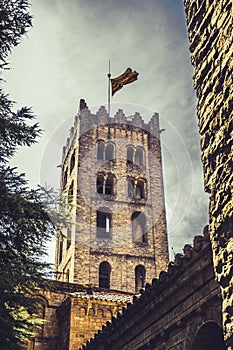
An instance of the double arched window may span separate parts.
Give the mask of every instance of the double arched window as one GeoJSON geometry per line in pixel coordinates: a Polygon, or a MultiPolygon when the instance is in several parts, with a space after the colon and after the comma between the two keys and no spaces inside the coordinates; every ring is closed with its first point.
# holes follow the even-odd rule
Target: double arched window
{"type": "Polygon", "coordinates": [[[99,265],[99,287],[101,288],[110,289],[110,281],[111,267],[109,263],[105,261],[99,265]]]}
{"type": "Polygon", "coordinates": [[[105,175],[101,173],[100,172],[97,176],[96,183],[96,187],[97,193],[108,195],[114,195],[115,193],[115,179],[114,175],[110,173],[105,175]]]}
{"type": "Polygon", "coordinates": [[[130,145],[131,146],[127,146],[127,164],[135,164],[142,167],[143,166],[145,166],[145,152],[143,148],[139,146],[139,147],[136,148],[130,145]]]}
{"type": "Polygon", "coordinates": [[[128,178],[127,179],[127,183],[128,191],[127,189],[128,195],[128,197],[132,199],[138,199],[136,200],[146,199],[147,197],[147,183],[145,179],[140,179],[142,178],[137,179],[130,177],[128,178]]]}
{"type": "Polygon", "coordinates": [[[145,285],[146,271],[145,267],[142,265],[137,265],[135,269],[135,291],[136,293],[140,292],[140,289],[144,288],[145,285]]]}
{"type": "Polygon", "coordinates": [[[113,161],[115,158],[115,145],[111,142],[107,142],[106,144],[103,140],[99,140],[97,144],[97,159],[100,160],[113,161]]]}
{"type": "Polygon", "coordinates": [[[131,217],[132,225],[132,239],[134,243],[147,243],[146,221],[146,217],[145,214],[139,211],[135,211],[132,215],[131,217]]]}
{"type": "Polygon", "coordinates": [[[98,209],[96,213],[96,228],[97,226],[96,236],[99,238],[106,238],[110,239],[111,238],[112,224],[112,213],[109,209],[105,207],[102,207],[98,209]]]}

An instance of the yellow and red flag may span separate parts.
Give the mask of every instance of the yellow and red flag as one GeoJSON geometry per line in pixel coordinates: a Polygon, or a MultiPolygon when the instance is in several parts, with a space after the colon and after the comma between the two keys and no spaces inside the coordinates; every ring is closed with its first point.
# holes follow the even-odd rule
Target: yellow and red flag
{"type": "Polygon", "coordinates": [[[136,80],[139,74],[135,71],[134,70],[133,72],[131,68],[127,68],[125,72],[121,75],[115,78],[111,79],[112,92],[112,96],[125,85],[131,83],[136,80]]]}

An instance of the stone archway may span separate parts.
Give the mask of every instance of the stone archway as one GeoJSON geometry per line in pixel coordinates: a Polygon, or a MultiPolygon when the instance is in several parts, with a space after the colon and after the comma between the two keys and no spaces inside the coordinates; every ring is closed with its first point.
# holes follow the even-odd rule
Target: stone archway
{"type": "Polygon", "coordinates": [[[208,322],[201,326],[196,335],[191,347],[191,350],[226,350],[227,348],[224,342],[222,329],[221,328],[216,322],[208,322]]]}

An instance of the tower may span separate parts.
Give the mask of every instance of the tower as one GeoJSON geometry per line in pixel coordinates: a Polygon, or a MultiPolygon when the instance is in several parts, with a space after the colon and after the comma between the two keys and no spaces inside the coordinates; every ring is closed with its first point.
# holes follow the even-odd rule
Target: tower
{"type": "Polygon", "coordinates": [[[156,112],[147,124],[138,113],[127,118],[121,109],[113,117],[109,117],[106,109],[102,106],[96,114],[91,114],[84,100],[80,100],[79,110],[66,145],[63,149],[62,164],[61,184],[72,219],[70,223],[64,226],[62,233],[57,235],[56,260],[57,279],[87,285],[93,285],[101,288],[133,292],[137,292],[158,275],[161,270],[166,268],[168,260],[168,250],[163,183],[160,139],[159,122],[159,117],[156,112]]]}

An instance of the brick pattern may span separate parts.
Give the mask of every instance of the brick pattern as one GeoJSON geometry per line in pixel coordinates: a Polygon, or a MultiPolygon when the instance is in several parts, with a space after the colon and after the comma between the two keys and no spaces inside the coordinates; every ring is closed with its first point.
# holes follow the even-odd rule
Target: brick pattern
{"type": "Polygon", "coordinates": [[[194,68],[194,86],[196,90],[198,99],[197,108],[201,138],[202,159],[204,171],[204,181],[205,191],[211,194],[209,211],[210,215],[210,232],[213,251],[213,255],[216,278],[221,287],[223,299],[223,323],[225,339],[229,348],[233,348],[233,264],[233,221],[232,217],[233,209],[232,192],[233,170],[232,152],[233,148],[232,143],[233,118],[232,111],[233,107],[232,96],[232,70],[233,66],[232,55],[233,26],[232,21],[232,0],[227,0],[184,0],[190,44],[191,57],[194,68]]]}
{"type": "Polygon", "coordinates": [[[168,261],[168,248],[162,172],[161,149],[159,135],[159,119],[158,114],[154,114],[149,123],[145,123],[138,113],[128,119],[120,109],[113,118],[109,118],[104,107],[100,107],[96,115],[91,114],[85,103],[80,110],[63,151],[61,186],[67,194],[71,193],[69,200],[75,224],[71,225],[71,245],[67,248],[67,229],[64,230],[64,237],[59,236],[57,242],[56,255],[57,279],[82,284],[98,286],[99,280],[99,266],[101,262],[106,261],[111,265],[111,278],[110,289],[135,292],[135,268],[139,265],[146,266],[146,282],[150,282],[162,269],[166,269],[168,261]],[[96,233],[97,208],[106,207],[112,214],[111,238],[97,238],[96,233]],[[135,243],[133,239],[133,233],[131,217],[134,212],[142,212],[146,217],[146,232],[147,242],[135,243]],[[96,193],[96,182],[97,174],[103,174],[105,181],[109,173],[114,176],[114,193],[110,195],[96,193]],[[145,197],[140,199],[128,197],[127,178],[133,178],[135,182],[143,180],[145,197]],[[108,143],[114,144],[114,159],[111,161],[97,160],[97,144],[99,140],[103,140],[106,148],[108,143]],[[127,148],[130,144],[136,152],[140,148],[143,153],[144,161],[142,165],[132,164],[127,164],[127,148]],[[61,240],[63,240],[62,254],[60,254],[61,240]]]}

